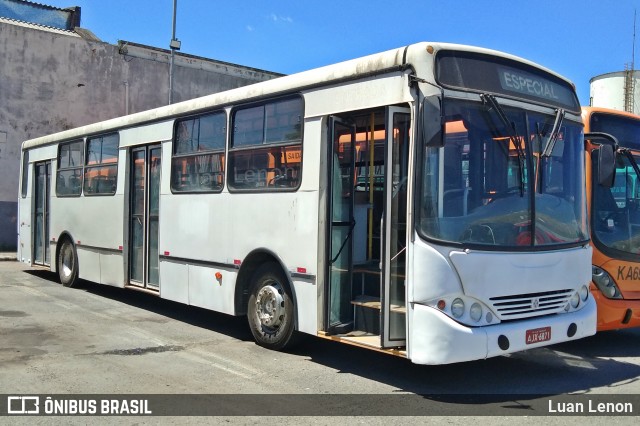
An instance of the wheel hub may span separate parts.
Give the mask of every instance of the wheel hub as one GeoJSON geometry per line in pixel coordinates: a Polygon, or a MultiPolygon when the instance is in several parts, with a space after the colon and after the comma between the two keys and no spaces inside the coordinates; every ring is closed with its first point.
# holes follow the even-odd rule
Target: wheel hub
{"type": "Polygon", "coordinates": [[[284,298],[282,293],[282,289],[279,284],[275,283],[274,284],[265,286],[258,293],[256,300],[256,311],[258,318],[263,326],[272,327],[278,327],[283,321],[285,313],[284,302],[284,298]]]}
{"type": "Polygon", "coordinates": [[[65,277],[70,276],[73,268],[73,256],[71,248],[65,244],[62,249],[62,254],[61,258],[62,262],[62,269],[65,277]]]}

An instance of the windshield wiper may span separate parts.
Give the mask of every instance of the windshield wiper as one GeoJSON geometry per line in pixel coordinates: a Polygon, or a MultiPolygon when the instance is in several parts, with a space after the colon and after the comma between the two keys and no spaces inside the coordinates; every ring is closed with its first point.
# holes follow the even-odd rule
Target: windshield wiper
{"type": "Polygon", "coordinates": [[[506,114],[493,95],[487,94],[481,94],[481,99],[488,107],[487,111],[491,111],[493,109],[498,117],[505,127],[507,131],[507,136],[513,144],[516,150],[518,157],[518,161],[520,180],[520,196],[523,197],[525,190],[524,165],[525,157],[524,149],[522,148],[520,139],[517,137],[514,126],[509,120],[506,114]]]}
{"type": "Polygon", "coordinates": [[[553,127],[552,127],[549,139],[541,155],[543,158],[551,156],[552,153],[559,136],[561,126],[564,119],[565,113],[564,109],[556,109],[556,115],[553,127]]]}

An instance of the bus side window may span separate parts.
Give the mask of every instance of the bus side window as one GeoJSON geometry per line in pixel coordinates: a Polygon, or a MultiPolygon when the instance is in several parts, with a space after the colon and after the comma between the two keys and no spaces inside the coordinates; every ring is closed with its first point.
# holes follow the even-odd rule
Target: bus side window
{"type": "Polygon", "coordinates": [[[56,192],[60,195],[66,194],[68,193],[68,189],[64,175],[60,172],[58,172],[56,178],[56,192]]]}
{"type": "Polygon", "coordinates": [[[69,177],[69,186],[68,184],[69,189],[69,193],[73,194],[78,193],[80,192],[81,184],[81,178],[74,174],[70,176],[69,177]]]}
{"type": "MultiPolygon", "coordinates": [[[[84,186],[85,194],[90,195],[113,195],[116,191],[116,184],[119,142],[119,135],[116,133],[105,135],[92,137],[87,140],[87,152],[84,177],[84,186]]],[[[82,176],[80,176],[77,183],[75,180],[71,183],[75,186],[82,181],[82,176]]]]}
{"type": "Polygon", "coordinates": [[[225,159],[224,150],[226,139],[226,114],[222,111],[215,112],[176,121],[174,132],[174,143],[171,164],[171,190],[178,193],[183,192],[219,192],[223,189],[224,179],[225,159]]]}
{"type": "Polygon", "coordinates": [[[58,150],[56,181],[56,196],[79,196],[82,191],[82,181],[84,162],[84,142],[80,140],[72,142],[60,144],[58,150]]]}
{"type": "Polygon", "coordinates": [[[300,97],[281,99],[254,106],[242,107],[234,111],[232,118],[233,123],[229,153],[229,189],[274,191],[281,190],[295,190],[300,184],[301,179],[303,102],[300,97]]]}

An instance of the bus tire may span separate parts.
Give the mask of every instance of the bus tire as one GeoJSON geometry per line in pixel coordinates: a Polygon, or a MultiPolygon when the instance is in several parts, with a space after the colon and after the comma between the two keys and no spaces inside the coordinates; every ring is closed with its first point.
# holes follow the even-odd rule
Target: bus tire
{"type": "Polygon", "coordinates": [[[266,263],[257,269],[252,278],[251,289],[248,303],[247,316],[251,331],[257,344],[272,350],[280,350],[292,344],[294,335],[294,303],[285,277],[279,267],[273,263],[266,263]]]}
{"type": "Polygon", "coordinates": [[[75,247],[69,239],[64,239],[58,253],[57,264],[57,269],[60,281],[64,287],[74,287],[78,281],[78,260],[75,247]]]}

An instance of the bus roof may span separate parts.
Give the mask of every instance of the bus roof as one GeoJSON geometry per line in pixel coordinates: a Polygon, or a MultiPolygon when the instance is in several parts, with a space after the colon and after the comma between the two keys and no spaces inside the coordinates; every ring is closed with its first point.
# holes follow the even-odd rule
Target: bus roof
{"type": "Polygon", "coordinates": [[[474,52],[506,58],[523,63],[555,76],[574,87],[572,82],[558,74],[535,63],[519,57],[494,50],[458,44],[421,42],[415,44],[290,75],[169,105],[107,120],[44,136],[25,141],[22,145],[22,151],[39,146],[82,137],[164,120],[183,115],[236,103],[307,89],[342,81],[376,75],[384,72],[401,71],[411,66],[420,74],[423,68],[420,64],[424,61],[425,51],[435,55],[438,51],[451,50],[474,52]]]}
{"type": "Polygon", "coordinates": [[[583,120],[589,116],[594,113],[598,113],[609,114],[640,120],[640,115],[633,114],[625,111],[608,108],[600,107],[586,106],[582,106],[582,114],[583,120]]]}

